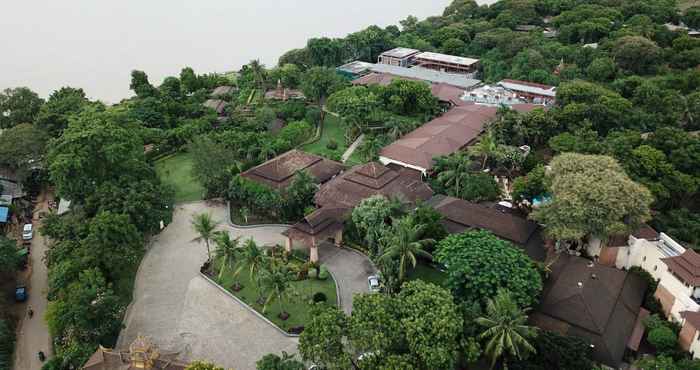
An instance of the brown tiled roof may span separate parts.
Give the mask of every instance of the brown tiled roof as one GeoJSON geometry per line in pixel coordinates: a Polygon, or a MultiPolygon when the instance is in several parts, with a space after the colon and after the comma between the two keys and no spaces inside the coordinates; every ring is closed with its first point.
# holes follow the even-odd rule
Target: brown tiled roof
{"type": "Polygon", "coordinates": [[[315,197],[316,204],[322,206],[335,206],[351,208],[357,205],[364,199],[376,195],[383,195],[387,197],[398,196],[407,201],[414,202],[419,199],[426,200],[432,196],[432,191],[429,186],[422,182],[420,174],[416,171],[405,168],[394,170],[376,162],[356,166],[321,186],[315,197]]]}
{"type": "MultiPolygon", "coordinates": [[[[659,234],[652,228],[648,224],[644,224],[639,228],[630,234],[639,239],[645,239],[651,241],[658,240],[659,234]]],[[[615,234],[608,237],[606,244],[606,246],[611,247],[615,247],[628,246],[629,234],[615,234]]]]}
{"type": "Polygon", "coordinates": [[[686,251],[680,255],[661,259],[673,273],[686,283],[692,286],[700,286],[700,255],[691,249],[686,249],[686,251]]]}
{"type": "Polygon", "coordinates": [[[609,267],[596,264],[583,258],[560,254],[552,267],[552,271],[545,285],[540,305],[537,311],[531,315],[531,321],[542,329],[558,331],[562,334],[580,337],[587,340],[594,345],[594,360],[616,368],[620,363],[626,348],[633,334],[646,288],[646,282],[638,276],[609,267]]]}
{"type": "Polygon", "coordinates": [[[683,311],[680,313],[682,318],[688,323],[693,326],[696,330],[700,330],[700,312],[690,311],[683,311]]]}
{"type": "Polygon", "coordinates": [[[338,230],[343,229],[343,222],[346,217],[350,213],[351,209],[345,207],[332,206],[328,206],[317,209],[313,212],[287,230],[282,233],[295,239],[305,239],[314,236],[318,239],[322,239],[333,235],[338,230]]]}
{"type": "Polygon", "coordinates": [[[453,153],[473,142],[483,131],[487,123],[495,118],[497,111],[496,107],[472,104],[467,104],[454,107],[441,116],[425,124],[381,150],[380,155],[384,157],[426,169],[433,168],[433,158],[453,153]]]}
{"type": "Polygon", "coordinates": [[[650,316],[650,312],[644,308],[640,308],[640,311],[637,317],[633,331],[630,337],[628,342],[627,347],[635,351],[638,350],[645,331],[644,320],[650,316]]]}
{"type": "Polygon", "coordinates": [[[224,108],[229,104],[222,100],[216,99],[208,99],[203,105],[208,108],[210,108],[214,110],[219,114],[225,113],[224,112],[224,108]]]}
{"type": "Polygon", "coordinates": [[[503,212],[493,208],[480,204],[466,201],[461,199],[442,195],[436,195],[429,202],[437,211],[443,215],[444,219],[450,223],[447,225],[448,231],[451,227],[456,230],[450,232],[461,232],[468,229],[476,228],[490,231],[495,235],[499,237],[521,245],[525,245],[537,229],[537,224],[522,217],[509,213],[503,212]]]}
{"type": "Polygon", "coordinates": [[[365,86],[370,85],[377,85],[386,86],[390,84],[394,79],[398,79],[411,80],[418,81],[415,79],[407,78],[394,75],[386,73],[380,73],[374,72],[358,78],[352,81],[352,85],[361,85],[365,86]]]}
{"type": "Polygon", "coordinates": [[[322,183],[328,180],[340,172],[344,168],[341,163],[329,160],[319,156],[294,149],[278,156],[265,162],[242,173],[241,176],[278,190],[284,189],[291,184],[296,173],[303,170],[308,171],[317,183],[322,183]]]}

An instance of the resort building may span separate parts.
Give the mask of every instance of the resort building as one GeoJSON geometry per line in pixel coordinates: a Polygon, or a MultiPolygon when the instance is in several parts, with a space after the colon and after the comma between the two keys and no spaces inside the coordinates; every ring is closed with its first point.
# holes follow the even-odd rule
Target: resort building
{"type": "Polygon", "coordinates": [[[401,47],[386,51],[381,54],[378,59],[378,63],[388,65],[403,67],[410,67],[413,63],[416,55],[420,53],[420,51],[415,49],[405,48],[401,47]]]}
{"type": "Polygon", "coordinates": [[[482,82],[463,74],[449,73],[437,70],[430,69],[418,66],[411,68],[400,67],[391,65],[381,64],[376,64],[371,67],[371,72],[378,73],[387,74],[403,78],[418,80],[434,83],[443,83],[466,89],[477,85],[482,82]]]}
{"type": "Polygon", "coordinates": [[[117,351],[100,346],[96,351],[83,366],[81,370],[134,370],[138,369],[151,370],[183,370],[189,365],[177,359],[178,352],[163,352],[148,339],[142,336],[138,336],[130,346],[128,351],[117,351]]]}
{"type": "Polygon", "coordinates": [[[241,174],[242,177],[269,187],[279,191],[287,188],[292,182],[297,172],[302,171],[307,171],[314,179],[317,184],[323,183],[329,180],[342,171],[344,167],[341,163],[337,162],[312,154],[293,149],[267,161],[246,171],[241,174]]]}
{"type": "Polygon", "coordinates": [[[529,103],[541,104],[548,105],[554,103],[556,96],[556,87],[547,85],[517,80],[506,79],[499,82],[498,85],[503,88],[511,91],[517,94],[517,97],[529,103]]]}
{"type": "Polygon", "coordinates": [[[465,104],[451,109],[441,116],[427,123],[382,149],[378,159],[385,165],[394,164],[416,170],[425,174],[434,166],[434,158],[454,153],[473,143],[484,132],[486,125],[496,117],[497,107],[473,104],[465,104]]]}
{"type": "Polygon", "coordinates": [[[420,67],[449,73],[469,75],[470,77],[474,77],[479,65],[479,60],[477,59],[430,52],[423,52],[415,55],[415,64],[420,67]]]}
{"type": "Polygon", "coordinates": [[[593,359],[598,362],[617,369],[621,364],[626,350],[637,351],[644,333],[643,321],[650,313],[641,307],[647,285],[642,277],[610,267],[600,265],[583,258],[560,253],[551,267],[551,272],[545,284],[540,305],[530,317],[530,321],[539,328],[571,336],[579,337],[591,343],[593,350],[593,359]]]}
{"type": "Polygon", "coordinates": [[[461,97],[462,101],[488,105],[501,106],[501,105],[508,106],[516,104],[523,104],[528,103],[524,100],[519,98],[517,93],[499,86],[484,85],[465,92],[461,97]]]}
{"type": "Polygon", "coordinates": [[[545,261],[546,253],[538,225],[522,216],[515,214],[513,210],[508,210],[497,205],[490,206],[443,195],[436,195],[426,202],[443,216],[442,223],[449,233],[460,233],[470,230],[488,230],[496,236],[522,248],[530,258],[536,261],[545,261]]]}
{"type": "Polygon", "coordinates": [[[423,182],[420,173],[406,168],[397,167],[392,168],[373,161],[366,164],[356,166],[332,179],[321,186],[315,197],[315,203],[319,208],[283,233],[287,238],[286,249],[291,252],[293,240],[300,241],[310,249],[310,261],[318,261],[318,249],[324,242],[330,242],[339,246],[342,242],[343,222],[350,214],[353,208],[359,204],[362,200],[377,195],[388,197],[396,197],[408,203],[413,203],[419,200],[427,200],[431,198],[433,193],[429,186],[423,182]]]}

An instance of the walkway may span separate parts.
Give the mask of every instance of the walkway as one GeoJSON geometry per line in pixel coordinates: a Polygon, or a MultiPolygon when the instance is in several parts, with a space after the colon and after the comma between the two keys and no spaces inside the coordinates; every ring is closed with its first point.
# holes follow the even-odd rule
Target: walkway
{"type": "MultiPolygon", "coordinates": [[[[34,236],[30,248],[31,252],[29,260],[30,276],[28,284],[28,299],[27,304],[31,306],[35,315],[30,319],[25,315],[19,325],[15,353],[14,370],[40,369],[43,365],[38,359],[37,353],[41,350],[49,356],[51,352],[51,341],[46,322],[43,318],[47,307],[47,301],[46,296],[48,288],[47,281],[47,268],[42,259],[47,249],[47,240],[39,233],[40,223],[36,218],[34,224],[34,236]]],[[[48,209],[48,204],[44,198],[37,206],[35,210],[35,217],[40,212],[48,209]]]]}
{"type": "Polygon", "coordinates": [[[353,142],[343,154],[341,158],[342,162],[345,163],[350,157],[357,148],[361,144],[364,139],[364,134],[362,134],[353,142]]]}
{"type": "Polygon", "coordinates": [[[367,278],[371,275],[377,274],[370,260],[364,255],[356,251],[349,248],[339,248],[329,243],[324,243],[319,249],[319,258],[321,263],[326,265],[335,278],[341,301],[341,307],[346,314],[350,314],[352,310],[352,305],[353,295],[357,293],[365,293],[369,292],[368,283],[367,278]]]}
{"type": "Polygon", "coordinates": [[[180,351],[184,360],[210,360],[226,368],[255,369],[255,362],[266,353],[285,351],[292,353],[296,352],[296,340],[283,335],[199,277],[199,268],[206,259],[206,247],[192,241],[196,236],[190,224],[192,216],[197,213],[210,212],[214,219],[222,221],[221,230],[231,230],[234,237],[252,238],[261,245],[284,244],[284,238],[280,233],[286,228],[277,226],[269,226],[251,229],[237,229],[226,224],[226,206],[221,204],[211,205],[201,202],[177,205],[173,222],[155,238],[142,262],[136,277],[133,301],[125,318],[124,327],[117,343],[117,348],[126,348],[138,334],[150,336],[162,349],[180,351]]]}

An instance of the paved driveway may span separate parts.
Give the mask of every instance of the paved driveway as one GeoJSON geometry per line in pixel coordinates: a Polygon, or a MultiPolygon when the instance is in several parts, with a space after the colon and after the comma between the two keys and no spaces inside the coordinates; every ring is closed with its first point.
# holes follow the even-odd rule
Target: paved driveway
{"type": "Polygon", "coordinates": [[[365,293],[369,292],[367,278],[376,273],[375,269],[368,258],[364,255],[354,250],[347,248],[338,248],[329,243],[324,243],[319,249],[319,259],[332,273],[336,281],[341,299],[341,306],[344,312],[348,314],[352,311],[352,299],[354,294],[359,293],[365,293]]]}
{"type": "Polygon", "coordinates": [[[246,310],[198,275],[199,268],[206,259],[206,247],[192,241],[196,236],[191,227],[190,220],[195,213],[210,212],[215,219],[222,221],[221,230],[230,230],[234,237],[240,236],[245,239],[249,237],[264,245],[285,243],[281,233],[283,227],[264,227],[252,229],[236,229],[225,225],[226,207],[222,205],[208,205],[202,202],[177,206],[173,222],[155,238],[140,267],[136,278],[133,301],[125,318],[125,327],[120,335],[117,348],[126,348],[138,334],[148,335],[164,350],[180,351],[184,360],[211,360],[226,368],[254,369],[256,360],[266,353],[283,351],[296,352],[296,340],[283,335],[246,310]]]}

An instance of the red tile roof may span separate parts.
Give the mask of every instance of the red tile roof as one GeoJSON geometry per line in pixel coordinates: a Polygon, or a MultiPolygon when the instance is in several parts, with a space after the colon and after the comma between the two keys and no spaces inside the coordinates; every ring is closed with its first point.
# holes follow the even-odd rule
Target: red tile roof
{"type": "Polygon", "coordinates": [[[484,131],[486,124],[496,118],[497,107],[473,104],[465,104],[451,109],[441,116],[425,124],[386,147],[380,152],[380,156],[426,169],[432,168],[434,157],[452,154],[471,143],[484,131]]]}
{"type": "Polygon", "coordinates": [[[684,282],[692,286],[700,286],[700,255],[691,249],[686,249],[686,251],[680,255],[661,259],[675,275],[679,277],[684,282]]]}

